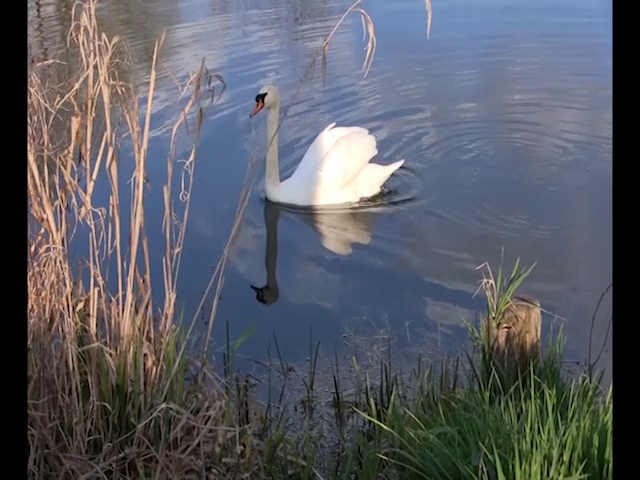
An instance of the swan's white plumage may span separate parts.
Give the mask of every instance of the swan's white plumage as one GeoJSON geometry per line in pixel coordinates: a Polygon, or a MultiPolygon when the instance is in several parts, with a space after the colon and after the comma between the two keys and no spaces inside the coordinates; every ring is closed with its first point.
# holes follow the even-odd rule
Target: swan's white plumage
{"type": "MultiPolygon", "coordinates": [[[[320,132],[309,147],[293,174],[287,179],[277,184],[267,178],[280,178],[267,175],[265,187],[268,198],[275,202],[304,206],[355,203],[362,199],[376,195],[381,191],[381,187],[394,172],[403,165],[404,159],[388,165],[369,163],[378,152],[376,138],[364,127],[336,127],[335,121],[320,132]]],[[[277,143],[277,129],[278,95],[276,87],[268,86],[260,90],[267,93],[265,104],[269,110],[268,122],[276,137],[272,143],[277,143]]],[[[277,169],[277,151],[267,152],[267,169],[277,169]]]]}

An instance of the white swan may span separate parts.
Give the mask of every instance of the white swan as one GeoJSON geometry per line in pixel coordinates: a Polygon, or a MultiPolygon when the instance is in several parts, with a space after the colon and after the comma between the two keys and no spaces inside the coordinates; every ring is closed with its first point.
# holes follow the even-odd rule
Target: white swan
{"type": "Polygon", "coordinates": [[[267,143],[265,185],[265,194],[268,199],[277,203],[302,206],[316,206],[354,203],[379,193],[383,184],[405,161],[400,160],[388,165],[368,163],[378,152],[375,137],[362,127],[335,127],[335,123],[328,125],[315,139],[307,151],[293,174],[284,181],[280,180],[278,157],[278,140],[279,92],[275,85],[265,85],[256,97],[256,104],[250,115],[251,118],[264,107],[268,109],[267,128],[267,143]]]}

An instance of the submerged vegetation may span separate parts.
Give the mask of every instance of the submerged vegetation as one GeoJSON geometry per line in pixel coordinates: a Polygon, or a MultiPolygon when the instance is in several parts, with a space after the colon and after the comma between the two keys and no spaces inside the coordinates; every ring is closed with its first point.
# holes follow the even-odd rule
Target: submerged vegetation
{"type": "MultiPolygon", "coordinates": [[[[485,479],[612,478],[612,388],[604,392],[591,374],[570,378],[561,370],[562,336],[558,336],[547,348],[544,359],[514,384],[502,384],[493,370],[487,345],[474,326],[468,325],[479,354],[444,363],[437,373],[419,363],[407,376],[394,367],[391,357],[381,359],[376,371],[353,360],[349,365],[335,360],[327,399],[317,389],[318,346],[311,346],[309,372],[301,382],[302,394],[290,405],[283,401],[283,390],[264,404],[255,399],[249,377],[234,372],[232,345],[229,340],[220,377],[209,360],[210,329],[201,352],[189,347],[194,323],[182,322],[176,310],[176,297],[199,134],[205,110],[225,87],[223,76],[210,73],[203,64],[179,86],[180,113],[173,124],[163,186],[164,216],[160,231],[166,247],[162,260],[162,291],[153,290],[145,208],[150,127],[163,38],[157,41],[145,96],[126,83],[127,51],[120,39],[107,37],[100,29],[95,0],[88,0],[75,6],[69,34],[69,61],[62,69],[57,61],[31,62],[28,80],[28,189],[29,227],[28,278],[28,470],[30,478],[289,478],[428,479],[481,478],[485,479]],[[84,242],[87,254],[76,263],[70,253],[72,243],[84,242]],[[120,156],[124,144],[133,155],[120,156]],[[191,143],[182,157],[182,141],[191,143]]],[[[511,276],[483,282],[491,319],[500,315],[529,271],[516,268],[511,276]]],[[[227,245],[210,281],[209,326],[213,323],[228,250],[227,245]]],[[[229,239],[234,235],[246,205],[251,179],[249,173],[229,239]]],[[[284,374],[285,364],[281,358],[278,369],[284,374]]]]}

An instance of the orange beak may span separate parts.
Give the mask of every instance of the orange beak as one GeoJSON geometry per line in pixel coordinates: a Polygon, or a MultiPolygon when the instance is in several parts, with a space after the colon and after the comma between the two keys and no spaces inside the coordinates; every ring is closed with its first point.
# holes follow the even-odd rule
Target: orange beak
{"type": "Polygon", "coordinates": [[[253,109],[250,114],[250,118],[251,118],[257,114],[264,106],[264,102],[262,100],[258,100],[256,103],[255,107],[253,109]]]}

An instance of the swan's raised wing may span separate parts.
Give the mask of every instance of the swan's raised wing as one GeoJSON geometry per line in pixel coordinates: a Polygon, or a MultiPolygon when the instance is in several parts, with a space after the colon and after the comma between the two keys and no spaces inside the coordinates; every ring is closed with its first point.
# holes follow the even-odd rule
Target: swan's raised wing
{"type": "Polygon", "coordinates": [[[319,167],[318,174],[321,188],[326,191],[335,191],[343,189],[353,182],[363,169],[378,152],[376,138],[369,133],[367,129],[360,127],[342,127],[344,132],[324,155],[319,167]]]}
{"type": "Polygon", "coordinates": [[[343,128],[335,128],[336,122],[330,124],[323,130],[319,133],[307,150],[296,168],[294,175],[300,178],[311,178],[317,174],[325,154],[329,151],[339,137],[345,133],[343,128]]]}
{"type": "Polygon", "coordinates": [[[316,138],[308,149],[293,175],[301,181],[305,181],[319,191],[333,191],[340,190],[353,181],[363,168],[377,153],[376,139],[363,127],[336,127],[334,122],[325,128],[316,138]]]}

